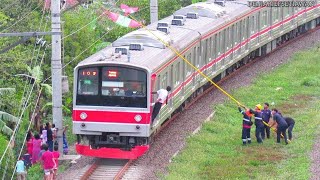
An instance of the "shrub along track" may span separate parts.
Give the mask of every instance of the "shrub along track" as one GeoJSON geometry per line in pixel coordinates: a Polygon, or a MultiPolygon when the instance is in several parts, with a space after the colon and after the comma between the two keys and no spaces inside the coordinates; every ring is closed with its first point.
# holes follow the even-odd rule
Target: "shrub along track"
{"type": "MultiPolygon", "coordinates": [[[[212,112],[212,107],[217,104],[224,102],[227,98],[222,92],[215,88],[211,89],[206,96],[200,98],[178,116],[156,136],[149,151],[139,159],[133,162],[132,166],[128,170],[122,179],[157,179],[159,175],[167,173],[167,167],[173,155],[184,147],[186,138],[196,129],[200,126],[203,122],[212,112]]],[[[296,38],[288,43],[284,46],[280,47],[273,52],[264,57],[258,58],[251,63],[239,69],[234,73],[230,75],[219,84],[227,93],[238,88],[250,85],[253,80],[263,73],[269,72],[274,68],[281,64],[289,61],[291,56],[297,51],[314,47],[320,40],[320,30],[316,30],[296,38]]],[[[77,177],[76,169],[80,170],[76,167],[80,167],[88,162],[92,163],[92,159],[86,157],[79,161],[78,164],[72,166],[61,175],[60,174],[59,179],[72,179],[72,177],[77,177]]],[[[318,163],[316,167],[319,167],[319,160],[316,162],[318,163]]]]}

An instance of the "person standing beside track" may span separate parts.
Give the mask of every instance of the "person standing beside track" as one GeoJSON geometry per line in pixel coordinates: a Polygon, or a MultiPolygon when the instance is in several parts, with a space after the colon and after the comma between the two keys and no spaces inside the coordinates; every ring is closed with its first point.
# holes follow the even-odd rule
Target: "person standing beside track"
{"type": "Polygon", "coordinates": [[[161,89],[156,92],[152,92],[152,94],[158,94],[158,97],[156,103],[154,105],[152,114],[152,118],[151,125],[153,125],[154,121],[154,120],[157,116],[160,111],[161,108],[163,103],[166,102],[167,105],[167,98],[168,94],[171,90],[171,87],[169,86],[168,85],[166,89],[161,89]]]}
{"type": "Polygon", "coordinates": [[[258,104],[255,106],[255,110],[250,109],[250,113],[254,114],[255,124],[256,128],[255,135],[258,143],[263,143],[262,137],[261,137],[264,126],[263,122],[262,121],[262,112],[261,114],[262,105],[258,104]]]}
{"type": "Polygon", "coordinates": [[[242,139],[243,145],[250,144],[251,144],[251,140],[250,133],[251,127],[253,123],[251,120],[251,117],[252,115],[249,110],[244,111],[244,110],[241,109],[241,107],[238,107],[239,112],[242,114],[243,114],[243,122],[242,135],[242,139]]]}
{"type": "Polygon", "coordinates": [[[270,136],[270,127],[267,125],[266,124],[268,124],[271,117],[271,110],[269,108],[269,103],[265,102],[267,103],[264,103],[264,109],[261,111],[262,115],[262,120],[267,123],[265,124],[264,125],[262,133],[262,139],[264,140],[266,136],[269,140],[270,136]]]}
{"type": "Polygon", "coordinates": [[[278,115],[278,110],[274,108],[273,110],[272,108],[272,114],[274,122],[273,123],[270,127],[273,127],[275,125],[275,121],[278,124],[277,129],[277,143],[280,143],[281,135],[281,133],[284,137],[285,143],[288,144],[287,136],[286,134],[286,130],[288,127],[288,125],[284,118],[279,114],[278,115]]]}

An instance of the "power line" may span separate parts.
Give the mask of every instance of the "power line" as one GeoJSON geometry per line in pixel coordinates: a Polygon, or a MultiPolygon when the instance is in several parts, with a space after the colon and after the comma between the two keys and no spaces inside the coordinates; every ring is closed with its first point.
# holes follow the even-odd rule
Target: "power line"
{"type": "MultiPolygon", "coordinates": [[[[63,69],[78,58],[78,57],[91,48],[96,43],[106,35],[112,30],[115,28],[112,28],[110,29],[104,34],[94,42],[88,47],[80,53],[70,61],[61,68],[62,69],[63,69]]],[[[43,83],[50,79],[52,76],[49,76],[49,77],[42,81],[42,83],[43,83]]]]}
{"type": "MultiPolygon", "coordinates": [[[[19,119],[13,132],[13,134],[12,134],[7,146],[0,160],[0,164],[2,163],[3,159],[4,158],[6,153],[12,142],[15,137],[21,122],[22,118],[23,115],[27,107],[28,106],[24,106],[24,107],[19,117],[19,119]]],[[[27,99],[27,102],[29,102],[35,85],[37,83],[35,83],[33,84],[27,99]]],[[[41,67],[45,54],[45,52],[47,48],[46,46],[46,49],[44,51],[41,62],[40,63],[40,67],[41,67]]]]}
{"type": "Polygon", "coordinates": [[[27,14],[26,14],[20,19],[10,26],[0,32],[3,32],[9,29],[14,26],[21,21],[27,17],[32,13],[38,8],[39,8],[39,4],[37,7],[32,10],[32,11],[27,14]]]}

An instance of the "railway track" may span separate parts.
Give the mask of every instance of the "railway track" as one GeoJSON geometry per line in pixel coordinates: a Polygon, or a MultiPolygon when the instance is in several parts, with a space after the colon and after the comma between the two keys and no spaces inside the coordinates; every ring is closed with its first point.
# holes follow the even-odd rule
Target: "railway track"
{"type": "Polygon", "coordinates": [[[130,160],[107,159],[106,159],[97,159],[90,167],[80,178],[80,180],[117,180],[121,178],[126,170],[130,165],[132,161],[130,160]]]}

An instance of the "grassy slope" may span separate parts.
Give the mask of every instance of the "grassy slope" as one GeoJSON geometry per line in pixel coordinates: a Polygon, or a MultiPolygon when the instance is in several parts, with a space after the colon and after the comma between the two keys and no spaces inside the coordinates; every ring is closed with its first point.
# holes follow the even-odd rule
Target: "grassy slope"
{"type": "Polygon", "coordinates": [[[293,133],[294,139],[292,143],[288,145],[280,144],[275,144],[275,135],[273,132],[271,139],[266,140],[262,145],[258,145],[254,136],[254,126],[251,130],[251,137],[253,137],[253,144],[246,147],[242,146],[241,137],[242,115],[238,113],[236,105],[232,102],[227,102],[215,107],[216,114],[213,120],[205,124],[198,135],[190,137],[187,141],[186,148],[177,156],[169,167],[169,174],[164,178],[169,179],[283,179],[287,178],[294,179],[308,179],[310,175],[309,171],[310,163],[310,159],[309,155],[317,132],[319,132],[320,118],[320,73],[320,52],[318,48],[304,52],[300,52],[294,55],[293,60],[288,64],[281,66],[269,75],[261,75],[250,87],[239,89],[231,93],[240,101],[252,108],[256,103],[270,102],[276,103],[271,108],[275,107],[282,111],[284,115],[292,117],[297,120],[293,133]],[[276,90],[279,86],[283,89],[276,90]]]}

